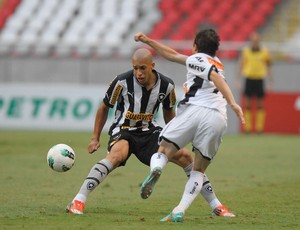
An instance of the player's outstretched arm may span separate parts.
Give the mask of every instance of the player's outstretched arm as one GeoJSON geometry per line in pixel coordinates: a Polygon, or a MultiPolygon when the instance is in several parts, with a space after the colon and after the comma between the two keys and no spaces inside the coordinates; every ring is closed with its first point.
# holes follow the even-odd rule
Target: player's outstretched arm
{"type": "Polygon", "coordinates": [[[95,152],[100,146],[100,136],[103,128],[106,122],[108,114],[109,108],[102,102],[99,107],[97,111],[97,112],[94,125],[94,131],[92,139],[89,145],[88,146],[88,152],[91,153],[95,152]]]}
{"type": "Polygon", "coordinates": [[[187,56],[179,53],[173,49],[161,43],[150,38],[141,32],[138,32],[134,37],[135,41],[137,42],[139,41],[144,43],[148,45],[154,49],[156,53],[157,53],[161,56],[170,61],[179,63],[180,64],[185,65],[186,63],[187,56]]]}
{"type": "Polygon", "coordinates": [[[240,121],[244,126],[245,122],[245,121],[242,109],[241,108],[235,101],[234,97],[231,90],[226,82],[217,72],[213,70],[211,73],[210,78],[214,83],[217,88],[222,94],[231,108],[236,114],[240,121]]]}

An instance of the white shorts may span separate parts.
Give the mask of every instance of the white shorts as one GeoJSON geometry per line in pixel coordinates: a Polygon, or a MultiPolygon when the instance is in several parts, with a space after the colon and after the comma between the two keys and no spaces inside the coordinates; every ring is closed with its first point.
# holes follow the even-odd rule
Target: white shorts
{"type": "Polygon", "coordinates": [[[177,116],[170,121],[163,129],[160,135],[160,140],[163,139],[174,144],[178,149],[185,147],[187,144],[192,143],[193,147],[197,149],[202,155],[204,157],[210,160],[215,156],[226,130],[227,126],[227,118],[217,110],[199,106],[193,105],[180,105],[177,110],[177,116]]]}

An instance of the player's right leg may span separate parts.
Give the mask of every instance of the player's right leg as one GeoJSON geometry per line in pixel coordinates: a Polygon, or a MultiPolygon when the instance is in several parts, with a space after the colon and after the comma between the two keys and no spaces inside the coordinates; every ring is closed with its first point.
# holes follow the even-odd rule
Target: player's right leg
{"type": "Polygon", "coordinates": [[[112,163],[107,159],[102,159],[102,160],[95,164],[90,171],[88,175],[84,181],[78,193],[69,205],[67,206],[66,211],[72,214],[83,214],[83,210],[85,207],[85,203],[89,194],[100,184],[113,169],[114,167],[112,163]]]}
{"type": "Polygon", "coordinates": [[[161,221],[182,222],[184,217],[185,212],[190,206],[200,192],[202,188],[203,183],[204,173],[210,162],[209,160],[204,158],[200,153],[201,152],[196,151],[195,154],[194,167],[188,180],[185,186],[185,188],[181,199],[179,203],[172,211],[168,216],[164,217],[161,221]]]}
{"type": "Polygon", "coordinates": [[[66,207],[66,211],[72,214],[83,214],[83,209],[85,208],[85,204],[88,196],[107,176],[109,173],[127,159],[128,155],[129,143],[125,140],[120,140],[114,144],[106,158],[100,161],[94,165],[83,183],[78,193],[74,198],[70,204],[66,207]]]}
{"type": "Polygon", "coordinates": [[[182,106],[180,110],[182,111],[166,125],[163,129],[160,134],[160,145],[157,153],[153,154],[151,158],[150,167],[150,173],[145,180],[142,185],[141,190],[141,196],[144,200],[149,197],[153,191],[153,189],[159,178],[162,170],[168,162],[169,160],[174,159],[178,150],[182,148],[192,140],[195,127],[195,119],[187,119],[190,115],[194,113],[193,109],[198,109],[194,106],[182,106]]]}
{"type": "Polygon", "coordinates": [[[168,162],[170,157],[171,158],[176,154],[177,150],[177,149],[174,145],[163,140],[159,148],[157,153],[153,154],[151,158],[150,167],[150,173],[144,181],[141,187],[141,196],[143,199],[147,199],[152,193],[155,185],[160,177],[162,170],[168,162]]]}

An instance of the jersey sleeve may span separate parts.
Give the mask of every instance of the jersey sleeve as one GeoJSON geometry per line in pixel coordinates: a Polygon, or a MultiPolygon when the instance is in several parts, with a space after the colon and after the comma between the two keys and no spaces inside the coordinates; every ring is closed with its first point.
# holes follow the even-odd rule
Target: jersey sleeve
{"type": "Polygon", "coordinates": [[[209,62],[206,57],[199,57],[191,56],[187,58],[186,65],[187,71],[192,74],[196,76],[206,80],[210,80],[210,74],[213,69],[216,69],[214,65],[209,62]]]}
{"type": "Polygon", "coordinates": [[[162,103],[163,107],[163,108],[168,110],[173,108],[175,106],[176,102],[176,97],[175,88],[173,84],[170,90],[170,92],[163,101],[162,103]]]}
{"type": "Polygon", "coordinates": [[[111,108],[113,108],[118,99],[120,94],[122,91],[123,87],[121,83],[118,78],[117,76],[111,83],[105,94],[103,101],[105,105],[111,108]]]}

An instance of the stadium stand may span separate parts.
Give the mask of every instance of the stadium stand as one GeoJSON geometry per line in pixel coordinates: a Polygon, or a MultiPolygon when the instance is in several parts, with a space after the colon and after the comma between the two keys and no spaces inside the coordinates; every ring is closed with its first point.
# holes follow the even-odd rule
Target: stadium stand
{"type": "MultiPolygon", "coordinates": [[[[217,29],[223,41],[238,42],[245,42],[253,31],[260,29],[265,25],[282,0],[249,0],[245,1],[233,0],[222,1],[218,0],[201,1],[195,0],[184,1],[178,0],[153,0],[149,1],[135,0],[126,1],[120,0],[88,0],[84,1],[78,0],[0,0],[0,7],[0,54],[29,55],[48,55],[57,57],[64,56],[78,57],[85,56],[99,57],[110,55],[128,56],[136,45],[132,41],[133,35],[138,31],[142,31],[155,39],[175,41],[179,42],[193,39],[195,32],[200,28],[211,26],[217,29]]],[[[238,53],[234,50],[226,50],[220,54],[224,58],[235,58],[238,53]]],[[[182,50],[182,52],[189,54],[190,46],[182,50]]]]}
{"type": "MultiPolygon", "coordinates": [[[[240,1],[234,0],[220,1],[216,0],[206,1],[200,1],[192,0],[187,4],[186,2],[177,0],[161,0],[159,6],[164,16],[154,27],[150,34],[153,37],[157,39],[186,40],[191,40],[198,29],[207,26],[212,26],[218,30],[222,40],[225,41],[234,41],[241,42],[246,40],[253,31],[258,29],[263,26],[265,22],[272,13],[275,7],[280,1],[278,0],[268,0],[262,1],[256,0],[240,1]],[[172,9],[171,14],[169,9],[172,9]]],[[[229,51],[222,54],[226,57],[231,58],[237,56],[236,52],[229,51]]]]}
{"type": "Polygon", "coordinates": [[[12,53],[16,55],[33,54],[38,55],[72,56],[99,55],[110,54],[116,50],[120,53],[126,54],[132,50],[132,46],[127,46],[129,39],[132,44],[132,37],[136,30],[143,30],[146,34],[150,31],[154,23],[160,19],[160,13],[156,10],[157,0],[150,1],[132,0],[128,1],[118,0],[88,0],[84,1],[78,0],[6,0],[3,4],[1,12],[5,12],[5,17],[3,16],[1,33],[0,38],[0,52],[3,54],[8,53],[12,53]],[[15,9],[15,13],[9,16],[15,9]]]}
{"type": "Polygon", "coordinates": [[[273,56],[277,59],[281,60],[286,59],[294,58],[299,59],[300,55],[298,51],[300,47],[300,1],[296,0],[292,0],[288,1],[281,2],[283,7],[280,8],[273,14],[271,22],[269,26],[265,28],[263,39],[269,44],[269,46],[276,50],[275,47],[280,43],[280,50],[273,52],[273,56]],[[281,50],[286,52],[280,52],[281,50]]]}

